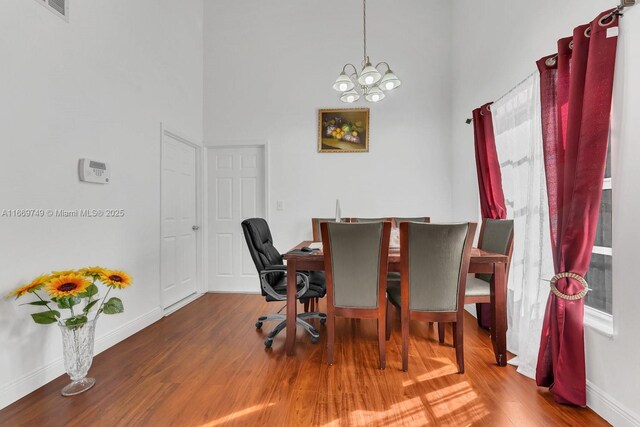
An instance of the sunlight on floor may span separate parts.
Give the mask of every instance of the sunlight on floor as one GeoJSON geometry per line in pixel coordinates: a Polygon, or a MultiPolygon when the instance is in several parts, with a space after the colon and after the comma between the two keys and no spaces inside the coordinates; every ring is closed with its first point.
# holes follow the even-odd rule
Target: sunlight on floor
{"type": "Polygon", "coordinates": [[[436,378],[457,373],[457,369],[456,365],[452,363],[449,359],[445,358],[431,358],[430,361],[434,361],[443,364],[444,366],[440,368],[436,369],[420,375],[412,379],[404,381],[402,382],[403,387],[408,387],[412,385],[416,384],[436,378]]]}
{"type": "MultiPolygon", "coordinates": [[[[392,405],[386,411],[379,411],[355,410],[350,413],[348,421],[345,425],[363,425],[367,424],[378,425],[409,425],[417,427],[426,426],[430,423],[424,411],[424,406],[420,398],[417,397],[406,401],[392,405]]],[[[335,420],[324,425],[324,427],[333,427],[344,424],[346,420],[335,420]]]]}
{"type": "Polygon", "coordinates": [[[464,417],[466,421],[472,422],[477,421],[488,415],[488,412],[481,403],[477,402],[478,396],[467,381],[464,381],[429,393],[425,396],[429,405],[438,419],[450,416],[455,413],[456,417],[464,417]]]}
{"type": "Polygon", "coordinates": [[[201,425],[198,427],[213,427],[225,424],[252,413],[263,410],[276,404],[274,403],[266,403],[264,404],[256,405],[217,419],[207,423],[201,425]]]}

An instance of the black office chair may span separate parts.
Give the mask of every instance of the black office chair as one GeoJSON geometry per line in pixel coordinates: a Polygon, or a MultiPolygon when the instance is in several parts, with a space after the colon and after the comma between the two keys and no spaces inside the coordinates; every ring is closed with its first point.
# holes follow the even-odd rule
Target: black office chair
{"type": "MultiPolygon", "coordinates": [[[[267,301],[286,301],[287,277],[287,269],[283,262],[282,256],[273,245],[273,239],[267,223],[263,218],[252,218],[242,221],[242,227],[249,251],[259,274],[262,294],[267,301]]],[[[323,298],[326,293],[325,277],[324,272],[297,272],[297,299],[304,302],[312,298],[323,298]]],[[[318,318],[323,325],[326,321],[326,314],[317,312],[299,313],[297,319],[297,325],[303,327],[311,336],[312,343],[317,343],[319,339],[319,332],[306,320],[318,318]]],[[[274,337],[286,327],[286,314],[270,314],[260,316],[256,323],[256,328],[261,329],[263,322],[273,320],[282,320],[269,334],[264,343],[267,348],[271,347],[274,337]]]]}

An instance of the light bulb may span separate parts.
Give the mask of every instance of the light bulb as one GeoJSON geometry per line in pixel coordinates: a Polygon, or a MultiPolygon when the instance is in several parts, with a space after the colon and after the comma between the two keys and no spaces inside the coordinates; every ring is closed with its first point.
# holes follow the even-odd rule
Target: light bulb
{"type": "Polygon", "coordinates": [[[340,96],[340,101],[348,103],[352,103],[358,100],[360,96],[353,88],[349,91],[344,93],[340,96]]]}
{"type": "Polygon", "coordinates": [[[339,85],[340,91],[344,91],[343,92],[347,90],[348,89],[348,85],[346,83],[342,83],[339,85]]]}
{"type": "Polygon", "coordinates": [[[365,79],[366,84],[372,84],[374,80],[375,79],[371,76],[367,76],[365,79]]]}
{"type": "Polygon", "coordinates": [[[388,90],[390,90],[394,88],[394,86],[393,82],[388,82],[385,84],[385,88],[388,90]]]}
{"type": "Polygon", "coordinates": [[[378,94],[374,94],[372,97],[372,100],[375,102],[379,101],[379,97],[380,98],[378,94]]]}

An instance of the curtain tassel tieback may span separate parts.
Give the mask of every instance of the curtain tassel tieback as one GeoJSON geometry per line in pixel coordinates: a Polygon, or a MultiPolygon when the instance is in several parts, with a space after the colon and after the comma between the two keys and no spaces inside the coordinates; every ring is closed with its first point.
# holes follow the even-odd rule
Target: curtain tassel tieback
{"type": "Polygon", "coordinates": [[[569,301],[573,301],[581,299],[585,297],[588,292],[588,284],[586,280],[581,276],[575,273],[569,272],[564,272],[562,273],[558,273],[551,279],[550,284],[551,292],[556,296],[561,299],[569,301]],[[573,279],[577,281],[583,285],[583,290],[573,295],[568,295],[561,292],[557,289],[556,284],[561,278],[568,278],[573,279]]]}

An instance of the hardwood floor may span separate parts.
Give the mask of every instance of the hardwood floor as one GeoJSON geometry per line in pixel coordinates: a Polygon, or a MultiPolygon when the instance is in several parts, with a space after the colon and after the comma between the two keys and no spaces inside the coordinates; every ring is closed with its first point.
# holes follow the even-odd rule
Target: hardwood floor
{"type": "Polygon", "coordinates": [[[97,356],[89,374],[97,379],[96,387],[84,394],[69,398],[60,397],[59,391],[68,381],[65,374],[0,412],[0,426],[183,426],[212,427],[226,425],[266,426],[434,425],[537,426],[595,426],[608,424],[589,409],[557,405],[546,390],[537,388],[533,381],[516,373],[513,367],[500,368],[495,365],[488,334],[478,329],[472,316],[465,317],[465,375],[457,374],[450,328],[444,346],[437,343],[437,328],[417,323],[412,323],[408,373],[401,372],[400,331],[397,315],[391,340],[387,346],[387,369],[378,370],[376,320],[337,319],[336,323],[335,364],[329,368],[326,363],[326,334],[321,326],[321,341],[316,345],[299,329],[295,357],[284,355],[284,332],[276,338],[270,351],[264,348],[262,341],[274,323],[265,323],[263,331],[256,331],[253,324],[259,315],[277,310],[279,306],[254,295],[208,294],[193,303],[97,356]]]}

